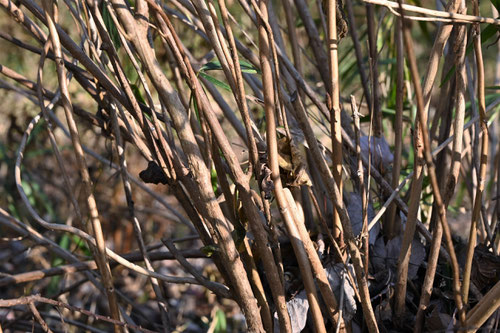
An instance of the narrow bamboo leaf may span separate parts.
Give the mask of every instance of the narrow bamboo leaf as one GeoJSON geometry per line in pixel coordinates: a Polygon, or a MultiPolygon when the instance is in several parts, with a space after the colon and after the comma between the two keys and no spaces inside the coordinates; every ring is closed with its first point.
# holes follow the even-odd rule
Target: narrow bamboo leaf
{"type": "Polygon", "coordinates": [[[242,72],[250,74],[259,74],[261,73],[259,69],[255,67],[250,63],[244,60],[241,60],[240,58],[239,62],[242,72]]]}
{"type": "Polygon", "coordinates": [[[229,85],[209,75],[202,71],[198,74],[209,81],[218,87],[219,87],[227,91],[231,92],[231,89],[229,85]]]}
{"type": "Polygon", "coordinates": [[[218,188],[218,179],[216,169],[213,167],[212,166],[211,173],[211,180],[213,192],[216,193],[218,188]]]}
{"type": "MultiPolygon", "coordinates": [[[[382,115],[385,118],[383,119],[387,118],[391,119],[394,117],[396,113],[395,109],[382,107],[381,109],[382,115]]],[[[370,122],[371,116],[369,113],[365,115],[360,119],[361,124],[362,123],[366,123],[370,122]]],[[[408,122],[409,120],[407,116],[403,116],[403,121],[407,121],[408,122]]],[[[407,110],[407,108],[405,109],[404,107],[403,111],[407,110]]]]}
{"type": "Polygon", "coordinates": [[[201,67],[200,72],[202,72],[210,70],[221,70],[222,68],[220,61],[216,60],[212,61],[211,61],[205,64],[201,67]]]}
{"type": "Polygon", "coordinates": [[[491,2],[500,13],[500,0],[491,0],[491,2]]]}
{"type": "Polygon", "coordinates": [[[215,326],[214,333],[220,333],[227,332],[227,321],[225,313],[221,310],[219,308],[216,312],[214,320],[216,320],[216,324],[215,326]]]}
{"type": "Polygon", "coordinates": [[[133,93],[137,100],[141,103],[146,104],[146,102],[142,95],[140,90],[138,86],[135,84],[131,84],[131,88],[133,92],[133,93]]]}
{"type": "Polygon", "coordinates": [[[72,241],[83,254],[84,255],[90,257],[92,256],[92,252],[86,244],[86,242],[81,238],[75,235],[72,236],[72,241]]]}
{"type": "Polygon", "coordinates": [[[456,67],[454,64],[445,76],[441,83],[439,87],[441,88],[451,77],[455,72],[456,68],[456,67]]]}
{"type": "MultiPolygon", "coordinates": [[[[498,30],[498,29],[495,25],[491,24],[489,24],[481,33],[481,43],[483,44],[493,36],[497,34],[498,30]]],[[[454,64],[440,84],[440,88],[451,78],[452,74],[454,74],[456,70],[456,68],[454,64]]],[[[466,53],[466,54],[470,54],[469,53],[473,48],[473,44],[471,43],[467,46],[466,53]]]]}
{"type": "MultiPolygon", "coordinates": [[[[253,74],[260,74],[260,71],[256,68],[250,63],[244,60],[239,60],[240,67],[242,72],[244,73],[253,74]]],[[[199,72],[205,72],[211,70],[222,70],[222,68],[221,64],[219,60],[215,60],[210,62],[209,62],[202,66],[202,67],[199,72]]]]}
{"type": "Polygon", "coordinates": [[[392,64],[396,64],[396,58],[384,58],[386,59],[382,59],[378,60],[378,64],[379,66],[392,64]]]}
{"type": "Polygon", "coordinates": [[[210,258],[213,254],[220,251],[220,248],[216,245],[206,245],[208,246],[203,246],[200,250],[206,255],[210,258]]]}
{"type": "Polygon", "coordinates": [[[108,9],[105,3],[103,1],[102,14],[104,23],[112,41],[117,51],[121,46],[121,42],[119,36],[118,30],[113,20],[112,19],[108,9]]]}
{"type": "Polygon", "coordinates": [[[195,99],[193,94],[191,94],[190,102],[191,104],[191,100],[193,104],[193,108],[195,112],[196,118],[198,121],[199,123],[200,121],[200,115],[199,110],[196,99],[195,99]]]}

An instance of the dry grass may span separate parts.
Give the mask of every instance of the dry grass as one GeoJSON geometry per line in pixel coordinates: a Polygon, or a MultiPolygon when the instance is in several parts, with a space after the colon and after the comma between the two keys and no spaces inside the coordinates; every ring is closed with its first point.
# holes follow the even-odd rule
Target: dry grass
{"type": "Polygon", "coordinates": [[[386,1],[295,1],[174,0],[163,3],[151,0],[63,1],[59,3],[0,0],[0,99],[0,237],[0,331],[153,331],[200,332],[399,331],[425,332],[452,329],[492,332],[499,326],[500,210],[498,112],[497,44],[493,44],[499,24],[488,5],[450,0],[445,10],[412,6],[386,1]]]}

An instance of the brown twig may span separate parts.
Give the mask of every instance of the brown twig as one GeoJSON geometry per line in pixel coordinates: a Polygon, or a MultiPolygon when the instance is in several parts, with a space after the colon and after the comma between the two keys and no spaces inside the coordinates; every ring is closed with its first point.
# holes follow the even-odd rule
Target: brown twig
{"type": "Polygon", "coordinates": [[[497,282],[479,302],[473,309],[471,309],[467,315],[466,324],[465,323],[466,332],[476,332],[493,313],[499,309],[500,305],[500,282],[497,282]]]}
{"type": "Polygon", "coordinates": [[[329,76],[329,72],[327,67],[328,61],[328,57],[326,53],[322,43],[319,37],[319,33],[310,12],[306,0],[295,0],[297,11],[301,18],[306,30],[313,53],[314,57],[316,61],[315,65],[324,84],[327,91],[330,91],[331,78],[329,76]]]}
{"type": "Polygon", "coordinates": [[[361,158],[360,133],[361,132],[360,125],[360,114],[358,110],[355,98],[352,94],[351,97],[351,106],[355,132],[356,140],[357,170],[357,174],[359,181],[359,193],[361,198],[362,212],[362,227],[361,236],[363,249],[364,259],[364,264],[365,272],[368,276],[369,256],[369,232],[368,228],[367,199],[366,187],[364,179],[364,170],[361,158]]]}
{"type": "MultiPolygon", "coordinates": [[[[402,34],[402,21],[398,18],[396,21],[395,35],[396,53],[396,114],[394,122],[394,154],[392,174],[392,186],[395,190],[399,183],[400,173],[401,169],[402,155],[403,112],[404,90],[404,50],[402,34]]],[[[397,207],[394,203],[389,207],[389,211],[384,224],[384,234],[388,239],[392,239],[396,235],[399,228],[396,224],[397,216],[396,218],[397,207]]]]}
{"type": "MultiPolygon", "coordinates": [[[[463,276],[462,295],[464,306],[468,304],[469,294],[470,277],[477,236],[477,224],[480,217],[480,213],[482,205],[482,196],[484,189],[486,178],[486,171],[488,159],[488,150],[489,140],[487,122],[485,111],[485,99],[484,66],[481,45],[481,41],[479,25],[475,25],[473,32],[473,42],[475,53],[477,72],[477,96],[479,108],[479,113],[480,119],[479,123],[482,135],[480,166],[478,184],[474,201],[467,251],[463,276]]],[[[474,11],[476,15],[479,13],[478,2],[474,2],[474,11]]]]}
{"type": "Polygon", "coordinates": [[[58,307],[63,307],[68,309],[72,311],[79,312],[85,315],[114,325],[123,328],[129,328],[148,333],[154,333],[156,332],[135,325],[131,325],[108,317],[96,314],[90,311],[73,306],[62,302],[43,297],[39,295],[31,295],[29,296],[23,296],[19,298],[13,299],[0,299],[0,307],[12,307],[18,305],[29,305],[30,303],[39,302],[52,305],[58,307]]]}
{"type": "MultiPolygon", "coordinates": [[[[0,287],[15,284],[19,284],[34,281],[53,276],[67,274],[88,270],[93,270],[97,269],[96,261],[85,261],[55,267],[46,269],[36,270],[4,277],[0,279],[0,287]]],[[[174,260],[175,258],[172,253],[164,251],[147,252],[151,261],[166,260],[174,260]]],[[[185,250],[180,252],[183,257],[188,258],[207,258],[205,254],[199,250],[185,250]]],[[[143,261],[142,253],[137,252],[133,252],[122,256],[130,262],[143,261]]],[[[189,283],[193,280],[179,279],[177,283],[189,283]]],[[[110,262],[111,267],[115,267],[117,264],[116,260],[110,262]]],[[[175,283],[173,279],[170,283],[175,283]]]]}
{"type": "MultiPolygon", "coordinates": [[[[337,17],[336,19],[337,4],[337,0],[328,0],[328,14],[327,18],[328,24],[328,29],[327,34],[328,38],[327,43],[329,71],[328,90],[330,98],[329,108],[331,128],[332,150],[333,175],[340,192],[340,198],[342,198],[343,189],[342,174],[342,132],[339,83],[338,62],[337,17]]],[[[340,240],[341,247],[343,242],[342,237],[342,224],[339,217],[339,213],[335,208],[333,218],[333,233],[336,238],[340,240]]]]}
{"type": "Polygon", "coordinates": [[[321,262],[317,252],[309,235],[305,226],[304,219],[299,218],[296,204],[291,192],[287,187],[284,191],[286,197],[290,208],[295,219],[296,226],[302,242],[306,251],[312,269],[316,278],[319,289],[327,308],[329,316],[332,320],[335,327],[339,320],[343,322],[339,314],[339,306],[335,296],[333,293],[324,268],[321,262]]]}
{"type": "MultiPolygon", "coordinates": [[[[313,280],[311,269],[308,262],[304,247],[299,235],[297,228],[282,187],[279,168],[276,132],[274,84],[270,60],[270,53],[269,38],[263,20],[267,20],[267,0],[261,0],[260,3],[261,18],[259,24],[259,45],[263,87],[266,118],[266,127],[268,155],[268,161],[271,171],[271,177],[274,187],[274,191],[280,211],[289,235],[296,255],[298,260],[300,269],[306,290],[312,313],[316,330],[320,332],[326,332],[323,321],[313,280]]],[[[280,318],[280,331],[286,331],[291,328],[289,320],[285,321],[280,318]]]]}
{"type": "MultiPolygon", "coordinates": [[[[349,217],[343,202],[340,198],[339,190],[334,180],[331,172],[321,152],[313,132],[303,104],[299,97],[293,103],[295,112],[295,116],[298,122],[300,127],[304,134],[315,163],[320,171],[320,175],[327,189],[328,196],[339,212],[348,249],[352,258],[358,284],[364,316],[370,332],[377,332],[378,328],[371,304],[365,272],[363,267],[361,255],[355,241],[349,217]]],[[[287,82],[291,89],[295,88],[294,82],[287,82]]]]}
{"type": "MultiPolygon", "coordinates": [[[[449,9],[451,8],[446,8],[446,11],[432,10],[412,5],[404,4],[402,6],[403,10],[407,11],[411,11],[417,13],[430,16],[434,20],[441,18],[447,21],[443,22],[466,23],[472,24],[475,23],[485,23],[497,25],[500,25],[500,20],[498,19],[475,16],[455,13],[457,12],[449,9]]],[[[380,5],[399,10],[401,5],[397,2],[383,0],[362,0],[365,2],[380,5]]]]}
{"type": "Polygon", "coordinates": [[[367,27],[368,38],[370,69],[370,77],[372,86],[371,93],[372,100],[369,103],[372,107],[370,111],[373,116],[372,120],[374,131],[374,135],[376,138],[380,138],[383,130],[382,125],[382,117],[380,101],[380,91],[379,74],[378,61],[377,38],[378,29],[375,20],[374,5],[367,3],[366,5],[367,27]]]}
{"type": "Polygon", "coordinates": [[[52,333],[52,331],[47,324],[43,319],[40,314],[33,302],[29,302],[28,305],[34,316],[39,323],[42,327],[43,330],[48,333],[52,333]]]}
{"type": "MultiPolygon", "coordinates": [[[[83,151],[78,130],[75,122],[73,118],[73,110],[66,80],[66,73],[63,61],[61,46],[58,33],[55,24],[57,21],[57,8],[52,2],[42,1],[45,11],[45,16],[49,28],[52,45],[56,59],[56,65],[60,90],[61,91],[63,106],[70,131],[75,154],[83,183],[91,218],[91,226],[86,228],[92,231],[96,241],[96,246],[94,255],[101,273],[102,280],[105,287],[112,318],[118,321],[120,320],[120,315],[117,300],[114,291],[112,274],[106,257],[104,237],[95,198],[92,192],[92,184],[83,151]]],[[[123,331],[119,327],[115,325],[115,332],[119,332],[123,331]]]]}
{"type": "MultiPolygon", "coordinates": [[[[195,95],[201,108],[222,152],[225,156],[241,195],[242,202],[253,232],[259,245],[259,250],[264,259],[264,263],[266,274],[272,283],[272,289],[273,295],[277,304],[284,304],[285,301],[283,292],[283,288],[279,278],[278,272],[270,251],[266,245],[267,241],[267,237],[261,223],[261,218],[253,201],[250,188],[247,177],[245,176],[233,151],[218,121],[215,117],[208,101],[203,93],[198,81],[194,79],[195,77],[194,72],[190,69],[189,62],[186,62],[189,72],[190,83],[195,90],[195,95]]],[[[278,306],[280,317],[287,318],[286,308],[283,306],[278,306]]]]}
{"type": "Polygon", "coordinates": [[[372,99],[367,75],[365,70],[365,66],[361,49],[354,13],[353,9],[352,0],[346,0],[345,5],[347,12],[348,25],[349,33],[353,42],[357,65],[359,72],[365,98],[369,110],[373,109],[372,108],[372,99]]]}
{"type": "MultiPolygon", "coordinates": [[[[417,107],[419,123],[421,126],[421,136],[423,143],[423,152],[428,169],[435,200],[439,210],[439,218],[442,225],[445,236],[447,249],[450,255],[453,272],[453,286],[454,296],[461,324],[465,325],[465,312],[463,306],[463,301],[460,292],[460,274],[457,260],[449,227],[446,216],[446,209],[442,200],[439,187],[436,176],[435,168],[433,163],[431,149],[429,141],[427,125],[427,115],[425,110],[424,97],[422,93],[414,51],[412,38],[409,29],[403,20],[403,33],[407,55],[409,60],[410,68],[412,75],[412,79],[415,89],[417,100],[417,107]]],[[[416,160],[415,164],[419,163],[416,160]]],[[[407,226],[408,229],[408,221],[407,226]]]]}
{"type": "Polygon", "coordinates": [[[184,269],[190,273],[199,283],[216,294],[221,297],[227,298],[231,298],[231,294],[227,289],[223,289],[219,288],[215,289],[213,288],[213,284],[199,272],[198,272],[196,268],[191,265],[179,250],[177,250],[172,240],[167,239],[163,238],[162,241],[174,256],[176,258],[177,262],[181,264],[184,269]]]}

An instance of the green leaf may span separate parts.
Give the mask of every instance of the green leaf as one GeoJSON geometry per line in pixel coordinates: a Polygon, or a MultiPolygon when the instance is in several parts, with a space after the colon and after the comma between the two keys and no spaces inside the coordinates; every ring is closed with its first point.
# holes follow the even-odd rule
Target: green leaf
{"type": "Polygon", "coordinates": [[[202,66],[200,70],[200,72],[202,72],[212,70],[221,70],[222,68],[220,61],[216,60],[209,62],[202,66]]]}
{"type": "Polygon", "coordinates": [[[28,146],[31,142],[32,144],[32,140],[36,139],[40,133],[42,133],[45,129],[45,122],[44,118],[41,118],[35,126],[32,131],[28,138],[27,143],[28,146]]]}
{"type": "Polygon", "coordinates": [[[455,73],[456,67],[457,66],[453,65],[445,76],[440,85],[439,88],[443,88],[442,87],[446,82],[448,82],[452,75],[455,73]]]}
{"type": "MultiPolygon", "coordinates": [[[[244,60],[239,59],[239,62],[241,70],[243,73],[256,74],[260,74],[260,71],[256,68],[250,63],[244,60]]],[[[201,67],[200,72],[204,72],[212,70],[222,70],[222,68],[221,64],[219,60],[215,60],[207,63],[201,67]]]]}
{"type": "MultiPolygon", "coordinates": [[[[489,24],[482,30],[481,35],[481,44],[483,44],[492,37],[498,32],[498,27],[492,24],[489,24]]],[[[441,83],[439,87],[441,88],[451,77],[455,72],[456,68],[454,64],[445,76],[441,83]]],[[[469,53],[473,48],[473,44],[471,43],[467,46],[466,53],[466,54],[470,54],[469,53]]],[[[500,0],[496,0],[496,1],[500,1],[500,0]]]]}
{"type": "Polygon", "coordinates": [[[134,95],[139,102],[146,105],[146,102],[142,95],[140,90],[138,86],[135,84],[131,84],[131,88],[133,92],[134,95]]]}
{"type": "Polygon", "coordinates": [[[214,333],[223,333],[227,332],[227,320],[224,312],[220,309],[218,309],[213,320],[217,321],[214,329],[214,333]]]}
{"type": "MultiPolygon", "coordinates": [[[[56,275],[58,276],[53,276],[50,280],[50,282],[47,288],[47,294],[50,295],[54,295],[58,293],[59,289],[59,285],[61,280],[61,275],[56,275]]],[[[67,251],[70,247],[71,239],[69,235],[64,233],[59,241],[59,246],[67,251]]],[[[61,258],[59,257],[55,257],[52,261],[51,267],[55,267],[63,265],[65,261],[61,258]]]]}
{"type": "Polygon", "coordinates": [[[500,0],[491,0],[491,2],[500,13],[500,0]]]}
{"type": "Polygon", "coordinates": [[[29,203],[33,206],[37,205],[36,204],[36,197],[35,197],[30,183],[25,180],[22,180],[21,184],[26,196],[28,199],[29,203]]]}
{"type": "Polygon", "coordinates": [[[207,257],[210,257],[215,253],[219,251],[220,251],[219,247],[215,245],[209,245],[202,247],[201,250],[203,253],[207,255],[207,257]]]}
{"type": "MultiPolygon", "coordinates": [[[[59,246],[64,249],[67,250],[69,249],[71,241],[70,236],[67,234],[63,234],[59,242],[59,246]]],[[[63,259],[59,258],[55,258],[53,262],[53,266],[57,266],[62,264],[64,262],[63,259]]]]}
{"type": "Polygon", "coordinates": [[[200,121],[200,115],[199,110],[196,99],[194,98],[194,94],[191,94],[190,103],[191,105],[191,101],[193,103],[193,107],[195,112],[196,118],[198,121],[199,123],[200,121]]]}
{"type": "Polygon", "coordinates": [[[242,72],[250,74],[259,74],[261,73],[259,69],[255,67],[250,63],[244,60],[239,59],[241,60],[239,60],[240,67],[242,72]]]}
{"type": "Polygon", "coordinates": [[[203,72],[200,72],[199,75],[206,79],[218,87],[230,92],[232,91],[229,85],[207,74],[203,72]]]}
{"type": "MultiPolygon", "coordinates": [[[[489,39],[495,35],[496,35],[498,31],[498,27],[497,26],[492,24],[488,24],[485,29],[481,32],[481,41],[483,45],[488,39],[489,39]]],[[[471,51],[473,46],[474,45],[470,44],[467,49],[467,52],[471,51]]]]}
{"type": "Polygon", "coordinates": [[[105,2],[103,2],[102,13],[103,20],[107,30],[114,45],[117,51],[121,46],[121,43],[118,30],[113,20],[105,2]]]}
{"type": "Polygon", "coordinates": [[[396,64],[396,58],[388,58],[384,59],[380,59],[378,62],[379,67],[380,66],[392,64],[396,64]]]}
{"type": "Polygon", "coordinates": [[[211,181],[214,194],[215,193],[217,192],[218,186],[218,181],[216,169],[213,167],[212,166],[211,173],[211,181]]]}
{"type": "Polygon", "coordinates": [[[72,242],[79,248],[85,256],[90,257],[93,255],[91,251],[88,247],[85,241],[81,238],[75,235],[72,235],[72,242]]]}
{"type": "MultiPolygon", "coordinates": [[[[390,108],[386,108],[382,107],[381,109],[382,115],[384,119],[387,118],[391,119],[395,117],[396,111],[395,110],[390,108]]],[[[360,122],[362,123],[366,123],[371,121],[371,114],[367,113],[369,114],[367,114],[360,118],[360,122]]],[[[405,119],[405,117],[403,117],[403,122],[405,119]]]]}

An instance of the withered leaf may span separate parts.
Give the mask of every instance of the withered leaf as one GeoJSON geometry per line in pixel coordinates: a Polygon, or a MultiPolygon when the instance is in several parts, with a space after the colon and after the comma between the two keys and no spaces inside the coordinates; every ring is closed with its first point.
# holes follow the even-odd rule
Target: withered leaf
{"type": "MultiPolygon", "coordinates": [[[[305,290],[303,290],[292,299],[286,302],[287,309],[290,316],[292,328],[292,333],[300,333],[305,327],[307,320],[307,315],[309,308],[309,304],[305,290]]],[[[280,332],[279,325],[278,316],[276,312],[274,314],[274,332],[280,332]]]]}
{"type": "Polygon", "coordinates": [[[472,263],[472,268],[471,277],[474,282],[479,289],[482,289],[488,286],[491,286],[500,280],[500,257],[493,253],[489,251],[488,247],[484,244],[480,244],[475,248],[474,255],[474,259],[472,263]]]}
{"type": "MultiPolygon", "coordinates": [[[[389,268],[394,274],[392,275],[396,276],[397,263],[401,250],[402,236],[398,236],[385,243],[384,238],[380,237],[376,240],[371,257],[373,266],[375,270],[382,270],[389,268]]],[[[425,256],[425,248],[419,240],[415,238],[412,242],[412,249],[410,257],[410,262],[408,268],[408,279],[412,280],[416,278],[420,265],[424,262],[425,256]]]]}
{"type": "Polygon", "coordinates": [[[278,156],[280,168],[285,171],[285,178],[287,186],[300,186],[304,185],[311,186],[312,183],[306,170],[306,167],[304,161],[304,154],[299,147],[295,139],[292,134],[292,139],[290,140],[286,137],[281,138],[278,142],[278,146],[279,156],[278,156]]]}
{"type": "Polygon", "coordinates": [[[278,142],[278,159],[280,168],[281,168],[288,171],[292,171],[293,168],[292,159],[290,148],[289,141],[286,137],[282,137],[278,142]]]}
{"type": "Polygon", "coordinates": [[[158,184],[161,183],[165,185],[168,181],[166,176],[164,172],[158,164],[154,161],[149,161],[147,169],[144,170],[139,173],[139,177],[146,183],[158,184]]]}
{"type": "MultiPolygon", "coordinates": [[[[342,273],[345,269],[343,264],[339,263],[335,264],[330,264],[325,268],[326,274],[332,290],[337,298],[340,299],[340,292],[343,287],[344,298],[343,311],[343,318],[347,323],[353,318],[357,311],[357,307],[355,297],[355,292],[353,287],[350,282],[347,278],[342,279],[342,273]]],[[[349,263],[348,267],[352,274],[355,275],[353,266],[349,263]]]]}
{"type": "Polygon", "coordinates": [[[272,172],[271,171],[267,164],[262,163],[260,172],[261,178],[261,190],[264,191],[265,195],[264,196],[266,200],[270,200],[272,192],[274,189],[274,184],[271,177],[272,172]]]}

